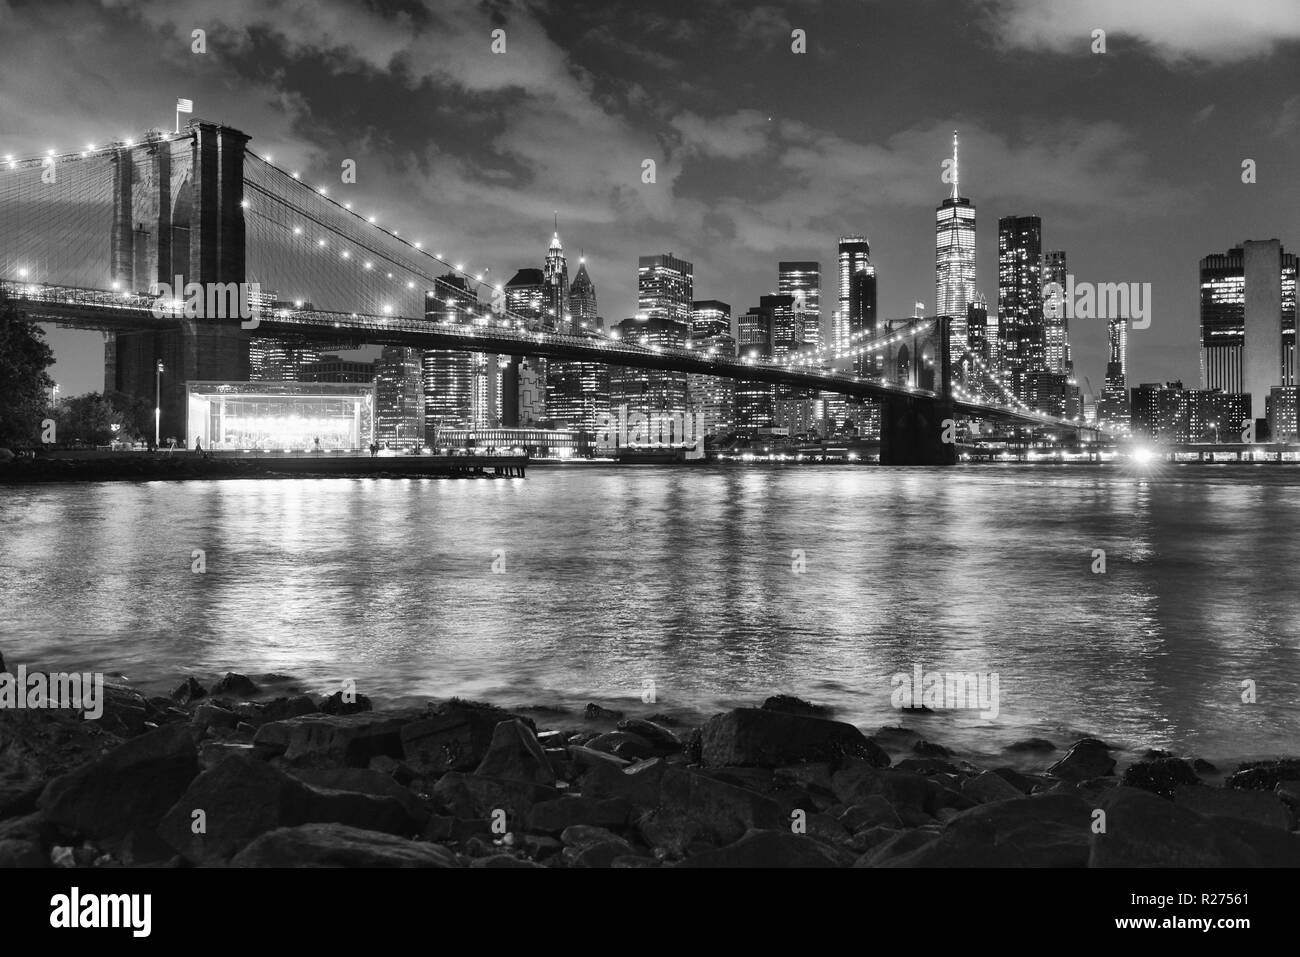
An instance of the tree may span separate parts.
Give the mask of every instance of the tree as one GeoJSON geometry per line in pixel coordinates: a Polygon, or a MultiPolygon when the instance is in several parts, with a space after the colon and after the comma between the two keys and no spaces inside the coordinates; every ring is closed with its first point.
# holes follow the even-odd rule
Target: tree
{"type": "Polygon", "coordinates": [[[45,417],[50,393],[54,383],[47,370],[54,363],[54,356],[39,326],[26,320],[12,301],[0,295],[0,447],[16,446],[27,447],[39,444],[41,420],[45,417]]]}
{"type": "Polygon", "coordinates": [[[93,446],[110,444],[116,436],[122,424],[123,416],[104,395],[97,393],[88,393],[78,396],[70,397],[61,401],[56,414],[57,432],[60,443],[81,444],[93,446]]]}

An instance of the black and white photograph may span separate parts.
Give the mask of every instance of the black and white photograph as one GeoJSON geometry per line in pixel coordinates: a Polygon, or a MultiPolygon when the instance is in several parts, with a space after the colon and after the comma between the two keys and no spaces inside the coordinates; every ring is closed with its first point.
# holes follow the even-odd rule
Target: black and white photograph
{"type": "Polygon", "coordinates": [[[764,927],[756,871],[889,869],[765,885],[852,914],[855,898],[923,927],[937,890],[981,917],[1023,915],[1100,940],[1205,934],[1221,946],[1278,923],[1265,898],[1300,860],[1300,390],[1296,338],[1300,195],[1300,2],[1278,0],[0,0],[0,868],[6,917],[43,934],[193,941],[194,901],[330,892],[358,908],[460,910],[457,896],[622,902],[624,926],[649,926],[653,896],[751,911],[737,924],[764,927]],[[548,875],[469,875],[498,868],[553,871],[548,875]]]}

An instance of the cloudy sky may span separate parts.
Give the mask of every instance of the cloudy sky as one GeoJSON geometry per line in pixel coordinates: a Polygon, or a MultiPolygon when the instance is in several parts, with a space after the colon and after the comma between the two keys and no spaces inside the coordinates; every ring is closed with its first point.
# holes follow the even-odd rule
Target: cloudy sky
{"type": "MultiPolygon", "coordinates": [[[[860,231],[870,237],[884,316],[910,316],[913,301],[934,304],[934,206],[948,192],[940,177],[954,127],[962,130],[962,190],[978,207],[978,289],[996,300],[996,221],[1005,214],[1040,215],[1046,247],[1065,249],[1077,281],[1152,283],[1151,328],[1130,333],[1130,383],[1175,378],[1197,384],[1197,260],[1250,238],[1275,238],[1299,250],[1300,5],[1291,0],[1098,0],[1066,3],[1043,0],[868,0],[753,4],[726,0],[550,2],[276,2],[269,0],[0,2],[0,153],[30,155],[171,126],[176,96],[192,98],[196,114],[251,133],[253,148],[356,201],[407,235],[420,233],[468,265],[500,275],[540,264],[557,210],[565,248],[585,251],[603,315],[613,322],[634,313],[636,256],[669,251],[695,262],[696,298],[722,298],[740,312],[774,289],[779,259],[818,259],[830,275],[838,235],[860,231]],[[357,184],[338,185],[340,161],[357,160],[357,184]],[[207,53],[191,53],[192,30],[206,30],[207,53]],[[1257,184],[1240,182],[1246,158],[1257,161],[1257,184]],[[791,52],[794,29],[806,30],[807,53],[791,52]],[[1090,52],[1095,29],[1106,30],[1106,53],[1090,52]],[[657,182],[642,183],[643,160],[656,161],[657,182]],[[505,30],[506,53],[490,51],[494,29],[505,30]]],[[[55,329],[56,374],[65,395],[103,387],[99,335],[55,329]]],[[[1105,358],[1104,322],[1077,320],[1071,330],[1078,370],[1100,388],[1105,358]]]]}

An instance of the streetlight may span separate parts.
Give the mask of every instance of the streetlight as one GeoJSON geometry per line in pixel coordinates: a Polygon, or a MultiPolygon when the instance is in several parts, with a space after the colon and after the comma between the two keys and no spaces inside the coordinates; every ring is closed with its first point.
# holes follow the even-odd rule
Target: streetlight
{"type": "Polygon", "coordinates": [[[155,414],[155,449],[160,448],[160,384],[161,378],[164,368],[162,360],[158,359],[156,363],[156,391],[155,414]]]}

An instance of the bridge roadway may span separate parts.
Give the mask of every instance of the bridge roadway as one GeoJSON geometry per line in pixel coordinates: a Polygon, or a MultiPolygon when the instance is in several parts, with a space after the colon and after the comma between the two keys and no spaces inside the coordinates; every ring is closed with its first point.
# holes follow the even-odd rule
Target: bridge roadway
{"type": "MultiPolygon", "coordinates": [[[[945,401],[937,392],[823,369],[814,371],[738,358],[710,356],[695,350],[633,344],[625,341],[501,327],[487,323],[467,324],[392,316],[281,308],[260,310],[260,322],[249,335],[312,341],[347,342],[542,357],[558,360],[599,362],[613,365],[709,375],[745,381],[758,381],[874,399],[905,399],[945,401]]],[[[30,320],[104,331],[166,330],[175,328],[184,313],[179,305],[160,308],[155,296],[0,279],[0,289],[30,320]]],[[[1079,429],[1080,424],[1002,406],[955,401],[953,407],[956,414],[1007,420],[1033,426],[1079,429]]]]}

